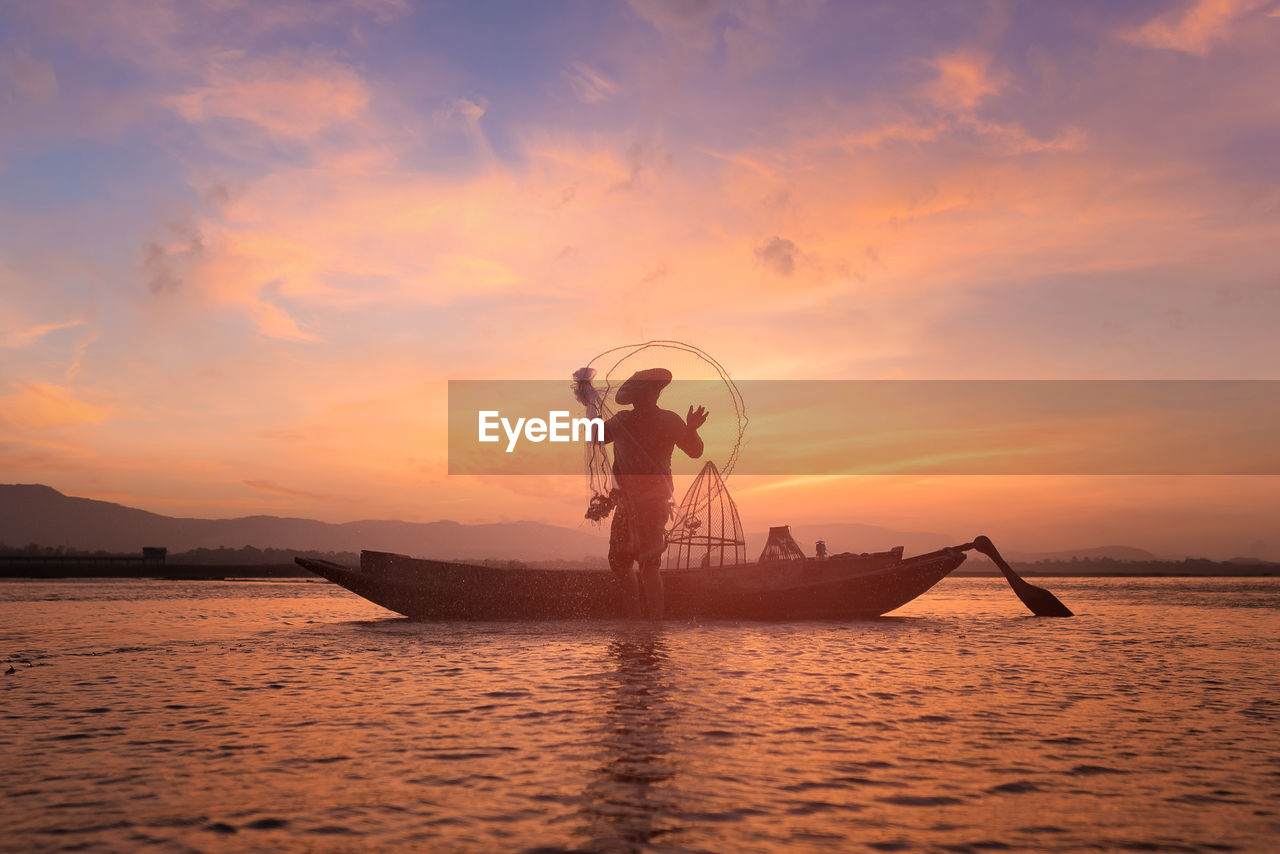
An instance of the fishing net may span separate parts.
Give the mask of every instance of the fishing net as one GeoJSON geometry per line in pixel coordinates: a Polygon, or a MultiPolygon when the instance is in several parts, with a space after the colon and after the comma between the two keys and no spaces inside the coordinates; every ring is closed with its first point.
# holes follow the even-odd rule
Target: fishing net
{"type": "Polygon", "coordinates": [[[746,562],[746,543],[737,508],[714,462],[707,460],[701,472],[690,487],[676,512],[667,536],[666,569],[670,570],[742,564],[746,562]]]}
{"type": "MultiPolygon", "coordinates": [[[[595,357],[587,366],[574,373],[573,393],[589,417],[610,418],[616,410],[615,395],[623,383],[635,372],[646,368],[661,367],[671,371],[674,380],[659,404],[685,417],[688,407],[704,406],[709,412],[708,421],[700,431],[705,443],[703,458],[716,463],[721,488],[737,462],[748,421],[742,397],[726,369],[705,351],[687,343],[671,340],[656,340],[612,348],[595,357]]],[[[599,523],[610,516],[618,497],[608,445],[588,442],[585,447],[584,467],[586,472],[589,496],[586,518],[599,523]]]]}

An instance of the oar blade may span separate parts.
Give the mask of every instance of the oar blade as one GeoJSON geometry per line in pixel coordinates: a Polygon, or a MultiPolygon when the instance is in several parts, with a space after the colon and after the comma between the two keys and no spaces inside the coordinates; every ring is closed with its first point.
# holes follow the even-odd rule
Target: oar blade
{"type": "Polygon", "coordinates": [[[1003,558],[988,537],[980,536],[973,541],[974,548],[991,559],[1001,571],[1018,597],[1034,615],[1041,617],[1070,617],[1075,615],[1055,595],[1043,588],[1031,584],[1022,579],[1003,558]]]}
{"type": "Polygon", "coordinates": [[[1053,594],[1047,590],[1024,581],[1022,585],[1015,585],[1014,589],[1019,598],[1036,617],[1070,617],[1074,616],[1073,612],[1053,594]]]}

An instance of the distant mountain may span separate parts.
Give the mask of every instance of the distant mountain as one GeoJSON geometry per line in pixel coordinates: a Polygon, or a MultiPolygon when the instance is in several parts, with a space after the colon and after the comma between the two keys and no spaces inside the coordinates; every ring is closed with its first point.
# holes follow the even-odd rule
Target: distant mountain
{"type": "MultiPolygon", "coordinates": [[[[417,523],[389,520],[370,520],[336,524],[298,518],[255,516],[227,519],[174,518],[108,502],[67,496],[44,485],[0,485],[0,543],[16,548],[31,544],[136,553],[143,545],[166,546],[171,554],[199,548],[246,547],[343,552],[376,549],[424,557],[520,560],[580,560],[585,557],[602,557],[608,552],[605,530],[563,527],[528,521],[471,525],[448,521],[417,523]]],[[[911,555],[965,542],[968,538],[944,533],[910,532],[853,522],[791,525],[792,535],[805,553],[813,556],[817,539],[825,540],[829,553],[881,551],[900,545],[911,555]]],[[[1139,548],[1119,545],[1040,553],[1005,551],[1007,559],[1020,563],[1096,558],[1130,561],[1168,560],[1139,548]]],[[[747,558],[754,561],[764,546],[767,532],[748,533],[747,558]]]]}
{"type": "Polygon", "coordinates": [[[1252,566],[1280,566],[1280,563],[1265,560],[1260,558],[1252,557],[1233,557],[1226,560],[1225,563],[1232,564],[1252,566]]]}
{"type": "Polygon", "coordinates": [[[135,553],[143,546],[165,546],[172,553],[198,548],[243,547],[298,549],[341,552],[374,549],[434,558],[490,558],[535,560],[574,559],[605,554],[608,540],[602,533],[525,521],[471,525],[448,521],[421,523],[385,520],[372,520],[335,524],[306,519],[257,516],[228,519],[173,518],[109,502],[67,496],[52,488],[40,485],[0,485],[0,543],[20,547],[33,542],[41,545],[135,553]]]}

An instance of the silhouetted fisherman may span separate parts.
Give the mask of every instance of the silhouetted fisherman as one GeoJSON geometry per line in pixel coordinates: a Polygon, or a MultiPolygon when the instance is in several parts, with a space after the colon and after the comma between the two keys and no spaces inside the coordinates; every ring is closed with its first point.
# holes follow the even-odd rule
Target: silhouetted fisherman
{"type": "Polygon", "coordinates": [[[666,546],[665,529],[670,517],[673,486],[671,459],[675,446],[695,460],[703,454],[704,444],[697,432],[709,415],[703,407],[690,407],[685,420],[674,412],[657,407],[658,397],[673,377],[669,370],[657,368],[636,372],[617,390],[616,403],[634,407],[617,413],[605,423],[604,442],[614,444],[613,472],[621,493],[611,526],[609,558],[611,567],[628,592],[635,613],[641,609],[640,591],[634,564],[639,564],[648,618],[660,621],[663,614],[663,586],[660,571],[661,558],[666,546]]]}

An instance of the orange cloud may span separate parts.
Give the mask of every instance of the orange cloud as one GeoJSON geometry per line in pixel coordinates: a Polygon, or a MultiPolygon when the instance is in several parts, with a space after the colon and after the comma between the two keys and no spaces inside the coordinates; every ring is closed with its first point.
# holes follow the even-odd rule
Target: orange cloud
{"type": "Polygon", "coordinates": [[[81,400],[74,396],[72,390],[65,387],[39,382],[19,382],[11,385],[12,391],[0,398],[0,418],[23,430],[38,430],[101,423],[111,416],[111,408],[81,400]]]}
{"type": "Polygon", "coordinates": [[[288,488],[268,480],[257,480],[243,479],[241,482],[255,490],[270,495],[277,495],[290,498],[304,498],[316,501],[329,500],[332,496],[307,491],[288,488]]]}
{"type": "Polygon", "coordinates": [[[82,320],[77,319],[58,323],[42,324],[18,331],[9,332],[0,338],[0,347],[11,348],[20,348],[28,346],[51,332],[77,327],[82,324],[82,320]]]}
{"type": "Polygon", "coordinates": [[[974,50],[962,50],[936,58],[932,63],[937,73],[936,78],[925,85],[921,90],[922,94],[936,106],[945,110],[966,111],[973,109],[982,100],[1001,91],[1005,84],[1003,76],[991,71],[991,56],[974,50]]]}

